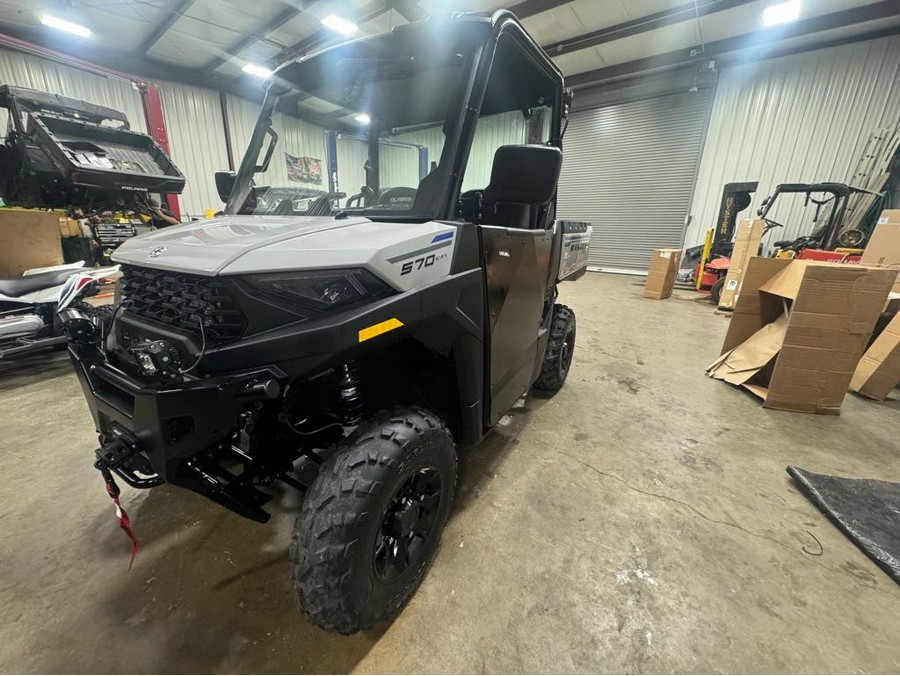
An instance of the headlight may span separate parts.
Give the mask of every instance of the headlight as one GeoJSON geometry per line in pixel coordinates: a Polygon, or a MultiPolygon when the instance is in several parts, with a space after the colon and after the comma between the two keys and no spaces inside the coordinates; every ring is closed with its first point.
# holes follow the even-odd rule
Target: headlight
{"type": "Polygon", "coordinates": [[[245,278],[248,283],[268,296],[280,299],[308,310],[319,312],[344,307],[363,300],[372,300],[390,295],[393,291],[390,287],[365,269],[350,269],[348,270],[320,270],[272,273],[252,275],[245,278]]]}

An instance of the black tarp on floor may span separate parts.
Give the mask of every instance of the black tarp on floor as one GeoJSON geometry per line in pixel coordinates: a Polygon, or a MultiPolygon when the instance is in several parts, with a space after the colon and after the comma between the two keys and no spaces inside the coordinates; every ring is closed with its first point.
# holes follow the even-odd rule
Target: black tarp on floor
{"type": "Polygon", "coordinates": [[[788,465],[787,471],[807,498],[821,510],[855,544],[871,559],[898,583],[900,583],[900,483],[866,479],[856,479],[817,474],[788,465]]]}

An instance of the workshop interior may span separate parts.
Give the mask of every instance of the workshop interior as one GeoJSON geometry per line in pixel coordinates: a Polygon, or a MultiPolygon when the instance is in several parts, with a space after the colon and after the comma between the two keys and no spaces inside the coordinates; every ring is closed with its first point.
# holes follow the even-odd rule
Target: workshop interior
{"type": "Polygon", "coordinates": [[[900,658],[900,2],[884,0],[322,0],[0,0],[0,408],[7,422],[0,446],[0,672],[12,673],[897,673],[900,658]]]}

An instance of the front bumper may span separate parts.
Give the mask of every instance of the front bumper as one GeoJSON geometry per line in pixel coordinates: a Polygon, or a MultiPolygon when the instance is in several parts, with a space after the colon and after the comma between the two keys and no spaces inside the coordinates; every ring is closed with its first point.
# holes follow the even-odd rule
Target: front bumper
{"type": "Polygon", "coordinates": [[[152,387],[107,364],[100,354],[79,354],[79,347],[72,345],[70,354],[102,444],[97,455],[98,463],[109,467],[130,485],[140,487],[155,485],[164,481],[198,492],[240,514],[258,521],[266,521],[269,515],[260,508],[269,497],[238,477],[230,476],[211,461],[213,454],[232,449],[232,441],[241,413],[250,402],[278,398],[285,375],[272,367],[253,371],[152,387]],[[149,464],[158,479],[147,481],[142,485],[126,467],[129,457],[140,456],[138,465],[149,464]]]}

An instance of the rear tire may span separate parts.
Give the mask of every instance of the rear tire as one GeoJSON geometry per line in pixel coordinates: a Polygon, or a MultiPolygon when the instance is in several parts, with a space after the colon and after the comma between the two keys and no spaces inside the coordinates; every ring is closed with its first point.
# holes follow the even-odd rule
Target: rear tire
{"type": "Polygon", "coordinates": [[[295,522],[290,553],[292,578],[300,607],[316,627],[346,635],[365,630],[395,614],[416,591],[434,558],[452,501],[457,472],[455,448],[450,433],[440,419],[426,410],[405,408],[390,414],[384,412],[361,424],[357,431],[324,463],[304,500],[302,512],[295,522]]]}
{"type": "Polygon", "coordinates": [[[553,316],[550,327],[550,334],[541,371],[533,386],[536,393],[547,397],[553,396],[560,390],[565,381],[570,368],[575,346],[576,326],[576,320],[574,311],[564,305],[556,304],[553,310],[553,316]]]}
{"type": "Polygon", "coordinates": [[[712,286],[710,289],[710,297],[714,305],[718,307],[721,297],[721,293],[724,287],[725,277],[720,277],[712,286]]]}

